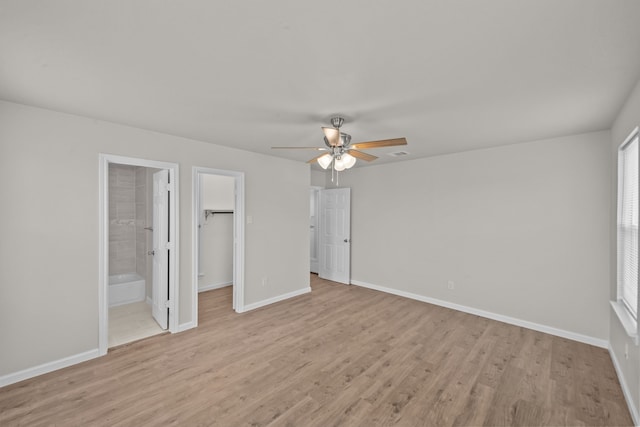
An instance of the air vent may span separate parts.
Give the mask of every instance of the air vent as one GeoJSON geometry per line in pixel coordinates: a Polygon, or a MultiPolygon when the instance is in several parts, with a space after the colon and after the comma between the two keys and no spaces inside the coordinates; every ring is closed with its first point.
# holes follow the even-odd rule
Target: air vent
{"type": "Polygon", "coordinates": [[[404,151],[396,151],[398,152],[388,153],[389,156],[396,157],[400,157],[409,155],[411,153],[404,151]]]}

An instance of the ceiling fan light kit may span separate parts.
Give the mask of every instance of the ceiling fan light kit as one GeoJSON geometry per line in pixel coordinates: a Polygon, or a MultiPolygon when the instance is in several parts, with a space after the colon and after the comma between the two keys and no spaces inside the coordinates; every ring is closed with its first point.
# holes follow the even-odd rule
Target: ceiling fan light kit
{"type": "Polygon", "coordinates": [[[334,158],[334,167],[336,171],[342,171],[350,168],[354,166],[356,162],[356,158],[347,153],[343,153],[343,154],[334,158]]]}

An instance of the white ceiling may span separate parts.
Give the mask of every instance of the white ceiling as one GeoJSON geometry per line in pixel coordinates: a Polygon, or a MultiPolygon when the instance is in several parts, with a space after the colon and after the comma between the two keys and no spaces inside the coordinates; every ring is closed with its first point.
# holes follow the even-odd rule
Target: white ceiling
{"type": "MultiPolygon", "coordinates": [[[[195,1],[126,0],[114,1],[60,0],[0,0],[0,98],[301,161],[315,156],[314,151],[270,151],[271,145],[322,145],[321,126],[327,126],[333,113],[342,113],[347,120],[343,128],[356,142],[405,136],[408,140],[408,159],[609,128],[630,90],[640,77],[640,0],[453,0],[195,1]]],[[[376,164],[398,160],[384,154],[397,149],[367,150],[382,157],[376,164]]]]}

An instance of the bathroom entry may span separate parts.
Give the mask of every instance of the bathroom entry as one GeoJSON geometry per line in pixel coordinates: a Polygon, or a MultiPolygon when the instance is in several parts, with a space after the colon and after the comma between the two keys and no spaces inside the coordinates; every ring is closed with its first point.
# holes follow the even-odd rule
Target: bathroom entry
{"type": "Polygon", "coordinates": [[[108,290],[109,310],[109,348],[159,333],[167,329],[168,317],[166,304],[167,296],[167,272],[168,266],[167,249],[168,233],[168,171],[139,166],[111,163],[109,167],[109,282],[108,290]]]}
{"type": "Polygon", "coordinates": [[[101,215],[100,310],[100,350],[103,355],[109,348],[157,334],[169,329],[173,332],[175,328],[175,312],[172,307],[175,283],[175,243],[177,239],[175,199],[177,165],[167,163],[105,155],[101,155],[101,215]]]}

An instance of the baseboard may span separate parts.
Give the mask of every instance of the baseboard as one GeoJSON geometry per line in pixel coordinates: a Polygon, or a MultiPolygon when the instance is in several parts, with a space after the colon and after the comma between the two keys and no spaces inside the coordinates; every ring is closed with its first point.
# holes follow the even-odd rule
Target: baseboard
{"type": "Polygon", "coordinates": [[[193,322],[182,323],[184,324],[179,324],[177,329],[176,333],[178,333],[197,327],[197,323],[192,321],[193,322]]]}
{"type": "Polygon", "coordinates": [[[569,339],[607,349],[609,345],[608,341],[544,325],[486,311],[445,301],[395,289],[371,284],[357,280],[351,280],[351,284],[379,291],[404,297],[440,306],[506,323],[569,339]]]}
{"type": "Polygon", "coordinates": [[[224,282],[216,283],[199,287],[198,288],[198,293],[211,290],[223,288],[228,286],[232,286],[232,281],[226,281],[228,282],[224,282]]]}
{"type": "Polygon", "coordinates": [[[291,298],[311,292],[311,287],[308,287],[291,292],[274,297],[270,298],[250,304],[244,306],[241,312],[245,312],[259,308],[268,305],[291,298]]]}
{"type": "Polygon", "coordinates": [[[614,366],[617,376],[625,398],[629,411],[636,426],[640,425],[639,421],[640,421],[639,413],[631,394],[629,390],[624,377],[615,353],[609,344],[608,350],[614,366]]]}
{"type": "Polygon", "coordinates": [[[99,348],[78,354],[54,361],[43,364],[30,368],[25,369],[17,372],[8,374],[0,377],[0,387],[2,387],[41,375],[96,358],[100,356],[99,348]]]}

